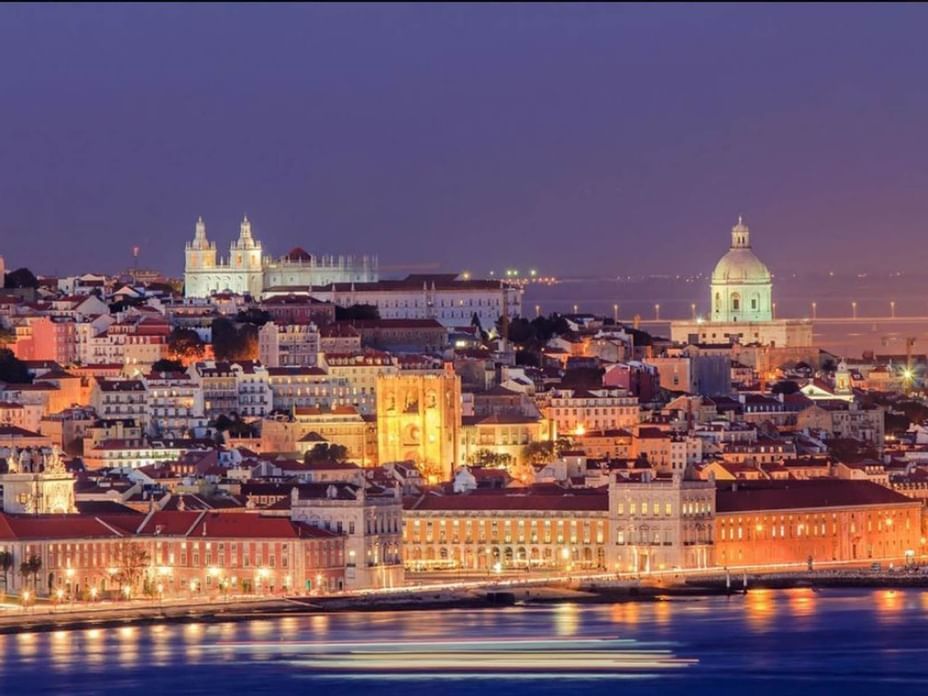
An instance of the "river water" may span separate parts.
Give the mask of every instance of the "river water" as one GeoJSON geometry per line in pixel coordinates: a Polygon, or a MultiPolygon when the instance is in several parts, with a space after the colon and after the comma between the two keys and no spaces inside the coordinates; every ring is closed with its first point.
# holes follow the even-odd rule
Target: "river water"
{"type": "Polygon", "coordinates": [[[486,693],[533,694],[710,694],[871,694],[928,693],[928,591],[800,590],[755,590],[741,596],[593,605],[569,603],[499,609],[356,613],[274,617],[235,623],[146,625],[0,636],[0,694],[70,694],[131,693],[170,694],[356,694],[375,689],[378,694],[473,696],[486,693]]]}

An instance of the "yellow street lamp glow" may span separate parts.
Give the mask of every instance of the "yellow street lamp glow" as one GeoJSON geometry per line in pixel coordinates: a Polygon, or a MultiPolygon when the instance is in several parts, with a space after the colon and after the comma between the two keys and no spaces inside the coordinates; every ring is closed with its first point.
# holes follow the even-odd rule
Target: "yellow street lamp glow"
{"type": "Polygon", "coordinates": [[[91,599],[96,599],[98,592],[97,588],[94,587],[90,589],[90,595],[91,599]]]}
{"type": "Polygon", "coordinates": [[[567,560],[570,558],[570,550],[568,547],[564,547],[561,552],[561,555],[562,559],[567,560]]]}
{"type": "Polygon", "coordinates": [[[24,602],[27,602],[30,598],[31,594],[29,590],[24,590],[22,593],[22,598],[24,602]]]}
{"type": "Polygon", "coordinates": [[[69,578],[73,578],[75,574],[75,572],[74,568],[68,567],[66,570],[66,576],[69,578]]]}
{"type": "Polygon", "coordinates": [[[210,566],[207,571],[209,575],[209,576],[214,578],[218,576],[220,574],[220,570],[219,568],[214,566],[210,566]]]}
{"type": "Polygon", "coordinates": [[[197,584],[195,580],[191,580],[189,583],[189,587],[190,591],[196,591],[197,587],[197,584]]]}
{"type": "Polygon", "coordinates": [[[58,600],[60,600],[64,597],[64,593],[63,589],[59,588],[58,588],[55,593],[58,600]]]}

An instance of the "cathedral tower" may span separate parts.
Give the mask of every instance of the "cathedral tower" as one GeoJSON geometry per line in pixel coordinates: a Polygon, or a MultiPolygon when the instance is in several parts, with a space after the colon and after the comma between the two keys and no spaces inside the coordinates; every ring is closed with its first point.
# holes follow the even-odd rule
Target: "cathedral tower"
{"type": "Polygon", "coordinates": [[[240,237],[230,245],[229,269],[244,275],[235,291],[249,293],[255,297],[260,297],[263,287],[263,256],[261,243],[252,237],[251,224],[246,214],[240,226],[240,237]]]}
{"type": "Polygon", "coordinates": [[[206,234],[206,227],[202,217],[198,217],[195,228],[195,236],[193,241],[186,244],[185,253],[185,296],[190,297],[207,296],[210,289],[207,282],[209,277],[207,274],[213,271],[217,265],[216,261],[217,253],[215,244],[208,241],[206,234]]]}

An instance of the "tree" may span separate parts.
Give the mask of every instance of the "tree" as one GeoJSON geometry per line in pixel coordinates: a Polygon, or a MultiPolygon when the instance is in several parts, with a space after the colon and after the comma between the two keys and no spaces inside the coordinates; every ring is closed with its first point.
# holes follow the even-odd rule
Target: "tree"
{"type": "Polygon", "coordinates": [[[789,395],[799,392],[800,388],[796,382],[789,380],[783,380],[774,384],[771,388],[771,393],[789,395]]]}
{"type": "Polygon", "coordinates": [[[268,312],[257,307],[250,307],[239,312],[236,317],[236,321],[240,323],[248,323],[259,327],[271,321],[271,316],[268,312]]]}
{"type": "Polygon", "coordinates": [[[357,304],[347,307],[342,307],[336,306],[335,311],[335,319],[338,321],[364,320],[379,320],[380,316],[378,308],[374,305],[366,304],[357,304]]]}
{"type": "Polygon", "coordinates": [[[4,281],[4,287],[10,289],[37,288],[39,283],[35,275],[27,268],[23,267],[6,274],[4,281]]]}
{"type": "Polygon", "coordinates": [[[520,345],[527,345],[534,344],[537,339],[537,330],[535,325],[526,318],[518,317],[510,321],[508,329],[508,338],[512,343],[520,345]]]}
{"type": "Polygon", "coordinates": [[[15,383],[32,383],[32,377],[25,363],[16,357],[10,349],[0,349],[0,382],[15,383]]]}
{"type": "Polygon", "coordinates": [[[512,456],[507,453],[499,453],[485,449],[477,450],[469,459],[471,466],[489,468],[506,468],[512,464],[512,456]]]}
{"type": "Polygon", "coordinates": [[[184,365],[180,362],[176,360],[161,359],[153,363],[151,370],[154,373],[163,373],[184,372],[184,365]]]}
{"type": "Polygon", "coordinates": [[[316,445],[304,455],[304,462],[308,464],[319,463],[333,463],[344,462],[347,458],[348,454],[348,450],[346,446],[333,443],[320,443],[316,445]]]}
{"type": "Polygon", "coordinates": [[[205,352],[205,344],[196,331],[191,329],[180,327],[175,327],[168,338],[168,346],[173,356],[183,361],[188,361],[202,358],[205,352]]]}
{"type": "Polygon", "coordinates": [[[212,340],[213,348],[216,359],[232,361],[251,360],[257,359],[258,353],[258,335],[257,328],[254,324],[248,323],[237,325],[225,317],[218,317],[212,321],[212,340]]]}
{"type": "Polygon", "coordinates": [[[141,585],[150,562],[150,555],[140,543],[131,541],[123,541],[117,549],[118,562],[116,578],[123,587],[128,587],[132,593],[141,585]]]}
{"type": "Polygon", "coordinates": [[[6,594],[8,587],[8,575],[14,565],[14,558],[12,552],[3,550],[5,551],[0,551],[0,573],[2,571],[4,587],[4,594],[6,594]]]}
{"type": "Polygon", "coordinates": [[[36,555],[32,555],[20,564],[20,573],[24,579],[24,586],[30,575],[32,577],[33,591],[36,591],[37,577],[42,568],[42,560],[36,555]]]}
{"type": "Polygon", "coordinates": [[[547,463],[555,459],[555,441],[535,441],[529,443],[524,446],[522,452],[524,460],[531,464],[542,464],[547,463]]]}

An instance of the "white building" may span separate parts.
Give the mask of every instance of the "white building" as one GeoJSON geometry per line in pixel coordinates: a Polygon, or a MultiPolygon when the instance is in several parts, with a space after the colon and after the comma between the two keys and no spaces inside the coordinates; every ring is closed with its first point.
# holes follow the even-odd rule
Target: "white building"
{"type": "Polygon", "coordinates": [[[752,250],[749,229],[740,218],[732,230],[731,248],[720,260],[712,273],[710,287],[710,311],[708,317],[671,322],[671,339],[678,343],[711,344],[736,342],[743,345],[756,344],[774,347],[804,347],[812,345],[812,323],[807,320],[775,319],[772,292],[772,275],[752,250]]]}
{"type": "Polygon", "coordinates": [[[146,388],[147,421],[152,431],[160,435],[175,437],[185,437],[191,429],[207,425],[204,413],[202,388],[186,373],[158,373],[145,376],[142,381],[146,388]]]}
{"type": "Polygon", "coordinates": [[[478,318],[483,329],[489,331],[493,329],[498,318],[506,312],[510,318],[521,316],[523,289],[497,280],[479,280],[461,279],[455,274],[413,275],[401,280],[390,280],[368,283],[333,283],[324,287],[313,287],[311,297],[343,307],[355,305],[372,305],[378,308],[381,319],[434,319],[446,326],[469,326],[474,316],[478,318]]]}
{"type": "Polygon", "coordinates": [[[256,417],[268,415],[272,411],[273,396],[270,385],[268,370],[262,364],[251,361],[230,362],[218,361],[203,361],[191,365],[188,372],[201,390],[203,402],[204,415],[209,418],[236,413],[243,417],[256,417]]]}
{"type": "Polygon", "coordinates": [[[251,225],[246,215],[241,224],[239,238],[231,244],[228,259],[217,258],[216,244],[207,240],[205,224],[202,217],[197,220],[194,240],[187,243],[185,250],[185,297],[207,297],[214,293],[227,291],[259,297],[266,288],[287,285],[305,286],[343,281],[373,282],[377,280],[377,259],[372,257],[313,257],[301,249],[294,249],[287,255],[276,260],[264,256],[262,244],[252,236],[251,225]]]}
{"type": "Polygon", "coordinates": [[[278,324],[272,321],[262,326],[258,332],[259,354],[260,361],[269,368],[312,366],[316,365],[320,346],[320,333],[315,324],[278,324]]]}
{"type": "Polygon", "coordinates": [[[645,573],[678,568],[706,568],[712,564],[713,524],[715,513],[715,481],[686,481],[681,474],[674,474],[671,478],[639,481],[626,480],[613,475],[609,485],[609,504],[610,524],[614,537],[612,564],[616,571],[645,573]]]}

